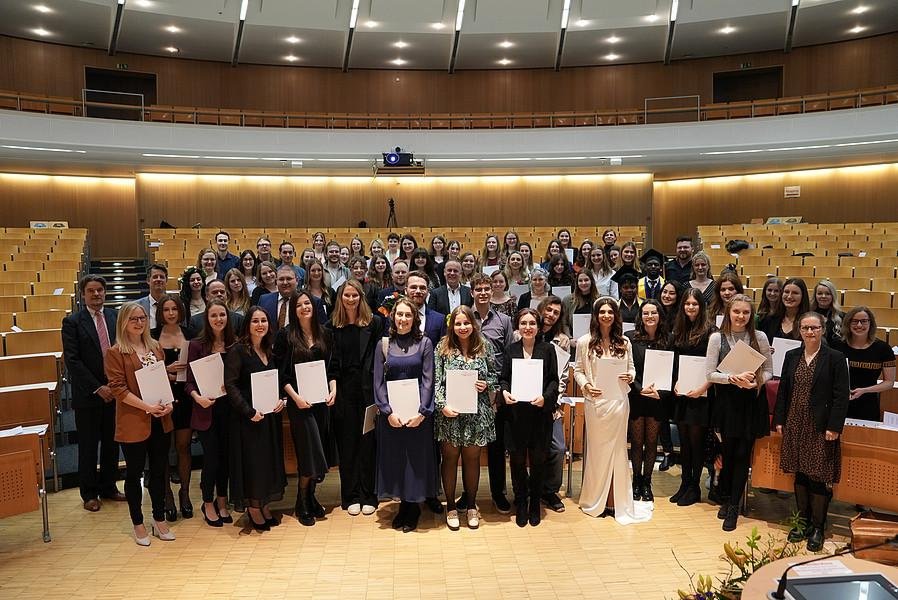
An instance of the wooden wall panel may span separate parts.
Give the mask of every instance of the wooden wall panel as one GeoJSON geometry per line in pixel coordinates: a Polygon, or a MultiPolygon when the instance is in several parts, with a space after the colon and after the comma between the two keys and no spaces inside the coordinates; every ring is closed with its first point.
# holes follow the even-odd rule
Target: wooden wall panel
{"type": "Polygon", "coordinates": [[[496,226],[497,230],[513,226],[594,225],[646,225],[651,212],[652,179],[650,175],[526,177],[436,177],[419,180],[395,178],[338,178],[159,175],[143,174],[136,177],[141,227],[155,227],[163,219],[174,225],[184,227],[200,222],[206,227],[313,227],[317,226],[350,227],[365,219],[371,227],[385,227],[388,213],[387,200],[394,197],[399,226],[496,226]]]}
{"type": "Polygon", "coordinates": [[[130,70],[157,73],[158,103],[185,106],[218,107],[289,111],[375,113],[441,113],[559,111],[641,107],[645,97],[698,94],[707,102],[711,101],[713,72],[739,69],[742,62],[757,67],[784,65],[784,94],[790,96],[870,87],[898,82],[898,61],[885,58],[898,56],[898,33],[869,38],[795,49],[792,53],[768,52],[679,61],[667,66],[659,63],[573,68],[556,72],[546,69],[459,71],[451,75],[443,71],[380,70],[351,70],[346,74],[337,69],[255,65],[232,67],[227,63],[125,54],[108,57],[103,51],[0,36],[0,89],[80,98],[85,66],[115,68],[116,63],[127,63],[130,70]]]}
{"type": "Polygon", "coordinates": [[[134,192],[135,183],[133,178],[69,177],[63,176],[0,174],[0,227],[27,227],[30,220],[66,220],[71,227],[88,228],[90,237],[92,254],[96,256],[137,256],[140,249],[137,228],[137,210],[134,192]]]}
{"type": "Polygon", "coordinates": [[[752,219],[776,216],[801,215],[806,221],[814,223],[865,222],[887,222],[896,220],[894,191],[898,185],[898,163],[866,166],[659,182],[654,183],[653,206],[654,240],[657,248],[670,252],[674,249],[676,235],[695,234],[697,225],[748,223],[752,219]],[[801,198],[784,199],[784,186],[801,185],[801,198]]]}

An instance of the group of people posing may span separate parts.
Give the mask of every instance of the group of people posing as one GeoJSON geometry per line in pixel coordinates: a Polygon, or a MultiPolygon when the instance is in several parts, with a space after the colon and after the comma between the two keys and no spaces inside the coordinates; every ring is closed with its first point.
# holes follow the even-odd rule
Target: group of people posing
{"type": "MultiPolygon", "coordinates": [[[[820,548],[831,487],[840,477],[839,438],[846,416],[879,419],[878,394],[895,382],[895,356],[875,338],[875,315],[865,306],[843,313],[827,280],[815,286],[813,304],[802,279],[768,280],[757,310],[734,270],[712,277],[709,256],[693,252],[691,238],[679,238],[675,259],[650,249],[639,258],[632,242],[616,250],[614,231],[607,231],[600,245],[585,241],[576,248],[564,229],[548,246],[543,266],[532,263],[533,251],[513,233],[488,237],[478,257],[461,252],[460,244],[435,236],[426,251],[410,236],[389,235],[386,247],[352,239],[344,262],[341,245],[318,237],[297,266],[290,242],[280,244],[280,263],[273,261],[269,239],[259,238],[259,254],[230,255],[225,231],[216,236],[217,250],[201,254],[199,266],[184,273],[179,294],[167,294],[167,270],[160,264],[148,268],[150,295],[113,313],[104,307],[105,280],[89,275],[80,283],[84,309],[62,328],[74,388],[97,397],[114,420],[114,441],[121,444],[127,464],[125,490],[137,544],[150,544],[141,509],[140,478],[148,462],[153,534],[162,539],[175,539],[166,522],[177,518],[167,474],[171,431],[178,451],[181,516],[193,516],[189,496],[191,431],[196,431],[203,446],[201,517],[213,528],[232,521],[230,507],[247,513],[250,526],[262,532],[281,523],[270,505],[283,499],[286,487],[281,416],[286,411],[299,479],[293,515],[307,527],[326,515],[315,491],[333,465],[339,465],[341,507],[351,515],[373,515],[381,499],[400,499],[391,526],[404,532],[416,529],[423,504],[436,514],[445,511],[438,497],[442,487],[448,528],[477,527],[481,453],[486,449],[491,499],[499,513],[513,512],[518,526],[539,525],[543,507],[565,510],[558,494],[565,451],[558,401],[569,393],[568,360],[585,407],[586,441],[580,507],[588,516],[611,516],[623,524],[649,520],[654,499],[651,481],[661,440],[664,469],[673,463],[670,422],[676,423],[680,441],[681,485],[670,501],[685,507],[701,500],[701,475],[707,465],[724,531],[736,526],[755,440],[775,429],[784,435],[781,467],[796,474],[796,501],[805,524],[789,536],[820,548]],[[146,404],[141,398],[137,371],[164,361],[175,404],[146,404]],[[215,354],[222,355],[224,377],[219,394],[202,393],[190,364],[215,354]],[[303,398],[296,365],[318,361],[326,366],[327,394],[321,398],[303,398]],[[672,351],[675,359],[669,389],[658,389],[645,369],[648,350],[672,351]],[[263,412],[254,405],[255,374],[272,371],[281,398],[263,412]],[[75,349],[80,330],[95,341],[105,369],[87,375],[75,349]],[[718,367],[742,343],[763,357],[756,369],[739,373],[718,367]],[[703,357],[704,379],[683,386],[677,378],[682,357],[703,357]],[[780,379],[773,378],[771,346],[776,336],[801,342],[786,354],[780,379]],[[588,314],[588,331],[573,340],[573,315],[588,314]],[[513,505],[506,499],[506,454],[511,473],[513,505]],[[473,406],[460,407],[467,395],[477,395],[473,406]],[[456,493],[459,461],[463,491],[456,493]],[[407,410],[409,396],[418,410],[407,410]]],[[[96,480],[96,443],[81,470],[84,503],[119,493],[103,470],[96,480]]]]}

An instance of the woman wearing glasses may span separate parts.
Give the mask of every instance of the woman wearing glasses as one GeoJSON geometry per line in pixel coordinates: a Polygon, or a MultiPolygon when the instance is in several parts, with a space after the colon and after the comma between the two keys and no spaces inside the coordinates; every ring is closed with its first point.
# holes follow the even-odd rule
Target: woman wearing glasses
{"type": "Polygon", "coordinates": [[[896,377],[896,363],[895,356],[887,343],[875,337],[876,327],[876,319],[872,310],[865,306],[858,306],[847,312],[842,322],[842,339],[835,342],[832,347],[841,352],[848,359],[851,388],[847,417],[875,421],[881,421],[880,402],[880,393],[893,388],[896,377]]]}

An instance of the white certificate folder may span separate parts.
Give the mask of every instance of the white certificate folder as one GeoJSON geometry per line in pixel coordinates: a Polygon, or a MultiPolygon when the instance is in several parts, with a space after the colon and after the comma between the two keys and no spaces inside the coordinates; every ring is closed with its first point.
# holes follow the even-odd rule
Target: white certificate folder
{"type": "Polygon", "coordinates": [[[511,394],[514,399],[518,402],[532,402],[543,395],[543,363],[542,359],[520,359],[516,358],[512,360],[512,369],[511,394]]]}

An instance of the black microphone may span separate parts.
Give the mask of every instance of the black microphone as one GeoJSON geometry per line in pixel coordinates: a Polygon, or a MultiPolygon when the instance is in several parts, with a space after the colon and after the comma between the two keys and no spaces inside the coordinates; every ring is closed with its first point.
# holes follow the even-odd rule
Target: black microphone
{"type": "Polygon", "coordinates": [[[848,547],[831,555],[826,555],[809,560],[793,564],[786,568],[779,580],[777,590],[769,595],[770,598],[777,600],[785,600],[785,589],[787,585],[788,577],[788,573],[793,567],[800,566],[844,555],[877,548],[888,545],[898,544],[898,534],[879,543],[858,548],[848,547]]]}

